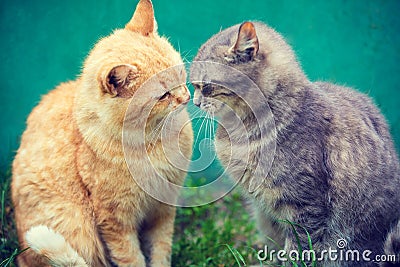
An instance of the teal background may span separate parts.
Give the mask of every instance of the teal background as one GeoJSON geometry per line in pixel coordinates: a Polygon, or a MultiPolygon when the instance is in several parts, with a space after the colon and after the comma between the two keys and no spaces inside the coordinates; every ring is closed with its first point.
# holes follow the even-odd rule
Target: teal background
{"type": "MultiPolygon", "coordinates": [[[[194,1],[188,0],[153,0],[160,34],[167,36],[173,44],[190,61],[202,43],[221,29],[246,20],[260,20],[273,27],[284,36],[293,47],[306,73],[311,80],[324,80],[355,87],[373,98],[389,121],[398,151],[400,151],[400,77],[399,73],[400,69],[400,1],[364,1],[360,0],[312,1],[298,0],[270,1],[262,0],[254,1],[227,0],[223,1],[211,0],[194,1]]],[[[0,0],[0,69],[0,147],[1,163],[7,167],[14,152],[18,148],[19,137],[25,126],[25,121],[32,108],[37,104],[41,96],[61,82],[74,79],[79,73],[85,56],[98,39],[109,34],[113,29],[123,27],[130,19],[138,1],[132,0],[109,1],[101,0],[37,1],[14,0],[0,0]]]]}

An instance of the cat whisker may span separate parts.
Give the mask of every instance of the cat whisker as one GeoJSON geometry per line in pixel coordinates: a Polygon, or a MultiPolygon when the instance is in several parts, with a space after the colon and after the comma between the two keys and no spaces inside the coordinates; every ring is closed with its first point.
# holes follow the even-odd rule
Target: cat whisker
{"type": "Polygon", "coordinates": [[[189,54],[190,56],[191,50],[187,51],[182,55],[182,58],[185,63],[190,63],[190,61],[188,59],[189,54]]]}
{"type": "Polygon", "coordinates": [[[209,134],[210,134],[209,129],[210,128],[209,123],[210,123],[209,118],[209,114],[207,114],[205,120],[206,120],[205,127],[205,140],[208,141],[210,137],[209,134]]]}
{"type": "Polygon", "coordinates": [[[161,121],[157,123],[153,130],[149,133],[150,137],[150,140],[153,140],[155,135],[156,137],[158,134],[158,132],[161,126],[162,126],[166,119],[166,117],[164,117],[161,121]]]}
{"type": "Polygon", "coordinates": [[[209,117],[210,123],[209,136],[210,142],[209,147],[210,145],[210,151],[214,150],[213,149],[213,143],[214,127],[214,116],[212,112],[210,112],[209,117]]]}
{"type": "Polygon", "coordinates": [[[214,144],[212,143],[214,143],[213,139],[214,133],[214,117],[212,113],[210,113],[210,151],[213,151],[214,144]]]}
{"type": "MultiPolygon", "coordinates": [[[[204,113],[205,112],[199,109],[197,110],[196,110],[192,117],[196,117],[196,116],[202,114],[200,113],[204,113]]],[[[202,121],[201,119],[197,118],[196,118],[197,120],[196,124],[192,127],[195,128],[198,126],[198,125],[200,121],[202,121]]]]}
{"type": "Polygon", "coordinates": [[[149,154],[153,151],[155,147],[157,142],[160,138],[165,128],[166,129],[173,129],[173,124],[172,126],[174,116],[174,112],[171,112],[160,121],[152,132],[151,140],[150,138],[148,142],[149,143],[147,148],[149,154]]]}
{"type": "Polygon", "coordinates": [[[147,149],[149,150],[150,149],[149,153],[154,149],[155,145],[155,143],[159,138],[161,134],[163,126],[168,117],[169,116],[165,116],[159,123],[157,123],[155,127],[149,134],[147,149]]]}
{"type": "Polygon", "coordinates": [[[179,54],[181,54],[181,50],[180,43],[178,40],[178,50],[179,54]]]}
{"type": "Polygon", "coordinates": [[[215,130],[215,119],[214,112],[211,112],[212,124],[212,132],[214,138],[215,130]]]}
{"type": "Polygon", "coordinates": [[[198,115],[203,112],[201,109],[196,109],[192,112],[190,112],[190,117],[193,118],[194,118],[198,115]]]}
{"type": "Polygon", "coordinates": [[[198,142],[200,135],[201,131],[206,120],[206,119],[205,117],[202,121],[202,122],[198,131],[198,133],[194,144],[198,144],[198,142]]]}
{"type": "Polygon", "coordinates": [[[209,126],[208,131],[208,147],[211,152],[213,151],[213,136],[214,132],[213,127],[214,120],[213,117],[213,113],[209,112],[208,115],[208,122],[209,126]]]}

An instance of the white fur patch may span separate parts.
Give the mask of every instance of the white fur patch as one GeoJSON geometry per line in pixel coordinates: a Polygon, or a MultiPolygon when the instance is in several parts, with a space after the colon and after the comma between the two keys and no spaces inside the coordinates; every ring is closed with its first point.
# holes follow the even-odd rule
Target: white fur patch
{"type": "Polygon", "coordinates": [[[88,266],[82,258],[78,254],[66,241],[63,236],[57,233],[45,226],[40,225],[31,228],[25,235],[25,238],[30,248],[39,254],[44,256],[49,259],[51,266],[56,267],[86,267],[88,266]]]}

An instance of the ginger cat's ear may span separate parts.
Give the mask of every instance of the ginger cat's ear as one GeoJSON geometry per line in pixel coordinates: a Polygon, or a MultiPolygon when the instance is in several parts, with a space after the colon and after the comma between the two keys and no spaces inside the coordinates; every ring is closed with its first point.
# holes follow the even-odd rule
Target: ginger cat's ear
{"type": "Polygon", "coordinates": [[[255,28],[253,23],[249,22],[245,22],[240,26],[237,40],[235,44],[231,49],[234,53],[243,59],[248,61],[252,59],[257,53],[259,49],[259,43],[255,28]]]}
{"type": "Polygon", "coordinates": [[[128,30],[135,32],[140,33],[145,36],[147,36],[152,33],[156,31],[156,25],[153,6],[151,0],[140,0],[137,6],[134,14],[132,18],[125,27],[128,30]]]}
{"type": "Polygon", "coordinates": [[[112,68],[102,80],[101,84],[104,92],[109,94],[114,97],[118,97],[127,98],[131,97],[133,94],[133,89],[135,82],[138,77],[138,70],[135,66],[129,65],[119,65],[112,68]]]}

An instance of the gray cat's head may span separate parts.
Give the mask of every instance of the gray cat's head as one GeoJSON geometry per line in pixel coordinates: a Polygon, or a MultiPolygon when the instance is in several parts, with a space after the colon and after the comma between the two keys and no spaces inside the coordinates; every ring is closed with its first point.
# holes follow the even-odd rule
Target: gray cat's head
{"type": "Polygon", "coordinates": [[[190,79],[195,88],[194,103],[202,109],[217,114],[223,112],[224,108],[228,106],[230,110],[234,110],[239,116],[247,111],[248,103],[243,103],[243,96],[253,99],[258,97],[248,90],[249,86],[241,76],[246,76],[259,87],[265,98],[269,98],[282,84],[286,87],[291,84],[303,82],[307,79],[301,70],[292,50],[278,33],[264,24],[257,22],[245,22],[240,25],[233,26],[217,34],[207,41],[200,49],[194,60],[194,63],[201,61],[214,62],[227,66],[225,71],[205,65],[193,64],[190,79]],[[234,90],[220,85],[234,85],[234,90]],[[245,75],[236,75],[240,72],[245,75]]]}

